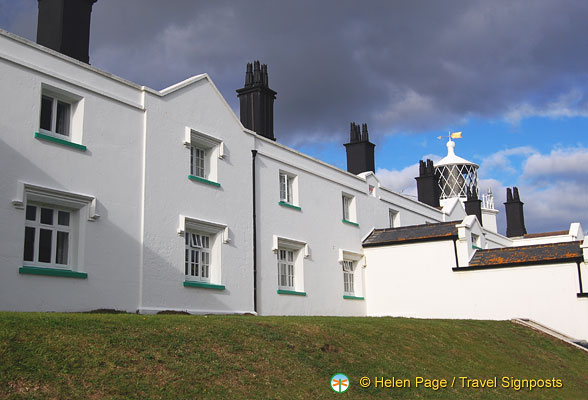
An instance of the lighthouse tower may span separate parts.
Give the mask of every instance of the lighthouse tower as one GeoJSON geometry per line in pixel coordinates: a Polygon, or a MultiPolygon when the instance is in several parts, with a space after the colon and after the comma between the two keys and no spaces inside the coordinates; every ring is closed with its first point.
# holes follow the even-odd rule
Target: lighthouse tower
{"type": "Polygon", "coordinates": [[[478,211],[473,213],[476,214],[485,228],[497,233],[496,215],[499,213],[494,207],[493,195],[490,188],[487,193],[480,196],[478,185],[478,165],[460,157],[455,154],[455,142],[450,137],[447,143],[447,156],[434,165],[435,174],[438,178],[438,182],[440,193],[440,204],[443,208],[450,200],[457,198],[463,205],[469,215],[472,209],[478,211]]]}
{"type": "Polygon", "coordinates": [[[435,170],[439,177],[438,183],[440,190],[440,205],[444,206],[448,199],[458,198],[462,202],[466,202],[468,189],[472,197],[478,197],[478,176],[477,171],[479,167],[478,165],[462,158],[455,154],[455,142],[450,138],[446,145],[448,155],[435,164],[435,170]]]}

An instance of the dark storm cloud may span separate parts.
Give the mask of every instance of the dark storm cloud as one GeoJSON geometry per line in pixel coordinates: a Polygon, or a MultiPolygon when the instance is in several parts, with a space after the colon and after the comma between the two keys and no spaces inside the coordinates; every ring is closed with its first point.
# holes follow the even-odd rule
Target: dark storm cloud
{"type": "MultiPolygon", "coordinates": [[[[243,85],[245,63],[257,59],[268,64],[271,87],[278,92],[276,107],[276,134],[281,142],[341,140],[346,136],[349,121],[368,122],[372,135],[419,131],[454,126],[469,117],[503,118],[540,114],[558,98],[565,98],[571,91],[586,99],[588,60],[588,3],[584,1],[367,1],[210,1],[100,0],[94,6],[92,28],[91,61],[94,65],[133,81],[159,89],[201,72],[208,72],[234,110],[238,106],[234,90],[243,85]]],[[[26,0],[10,24],[2,19],[3,27],[16,33],[34,35],[36,0],[26,0]]],[[[568,113],[584,103],[561,104],[568,113]]],[[[6,1],[0,0],[3,9],[8,7],[6,1]]]]}

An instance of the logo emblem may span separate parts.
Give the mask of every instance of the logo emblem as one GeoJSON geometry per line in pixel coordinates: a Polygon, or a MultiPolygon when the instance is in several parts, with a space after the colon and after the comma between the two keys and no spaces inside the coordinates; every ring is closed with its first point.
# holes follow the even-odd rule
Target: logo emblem
{"type": "Polygon", "coordinates": [[[338,373],[333,376],[330,383],[332,388],[335,392],[340,393],[347,391],[349,387],[350,383],[348,378],[345,374],[338,373]]]}

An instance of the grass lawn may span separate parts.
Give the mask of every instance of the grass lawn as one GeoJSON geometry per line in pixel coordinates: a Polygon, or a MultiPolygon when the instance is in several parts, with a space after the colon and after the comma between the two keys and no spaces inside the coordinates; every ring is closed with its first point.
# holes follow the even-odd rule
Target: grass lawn
{"type": "Polygon", "coordinates": [[[242,398],[253,399],[391,398],[396,399],[588,399],[588,353],[510,322],[401,319],[396,318],[276,317],[103,314],[0,313],[0,399],[24,398],[87,399],[117,398],[158,399],[242,398]],[[501,387],[502,377],[541,380],[561,379],[562,388],[513,389],[501,387]],[[460,376],[479,379],[497,379],[498,388],[462,388],[460,376]],[[411,388],[374,388],[373,382],[380,378],[410,379],[411,388]],[[349,391],[336,394],[330,387],[330,377],[341,372],[350,378],[349,391]],[[454,388],[424,388],[424,383],[415,388],[415,377],[447,380],[449,386],[456,377],[454,388]],[[367,388],[362,388],[358,381],[366,375],[373,383],[367,388]]]}

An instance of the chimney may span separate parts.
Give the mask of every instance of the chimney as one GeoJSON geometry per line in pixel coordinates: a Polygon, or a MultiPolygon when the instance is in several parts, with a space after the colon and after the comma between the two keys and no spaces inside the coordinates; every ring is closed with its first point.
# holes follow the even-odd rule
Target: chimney
{"type": "Polygon", "coordinates": [[[525,226],[524,220],[523,205],[524,203],[520,201],[518,188],[513,186],[513,190],[507,187],[507,199],[505,203],[504,202],[507,222],[506,237],[515,237],[522,236],[527,233],[525,226]]]}
{"type": "Polygon", "coordinates": [[[417,183],[418,200],[433,207],[439,207],[440,191],[438,180],[438,175],[436,175],[432,160],[427,159],[426,162],[422,160],[419,161],[419,177],[416,177],[417,183]]]}
{"type": "Polygon", "coordinates": [[[237,90],[238,96],[240,100],[240,116],[241,122],[245,128],[255,131],[258,134],[272,140],[276,140],[274,136],[273,121],[273,104],[277,93],[268,87],[268,81],[267,64],[260,65],[260,61],[256,61],[252,64],[248,62],[245,77],[245,84],[243,88],[237,90]]]}
{"type": "Polygon", "coordinates": [[[375,145],[369,141],[369,136],[367,126],[367,124],[362,124],[360,132],[360,126],[352,122],[350,126],[350,142],[345,144],[347,156],[347,171],[356,175],[361,173],[370,171],[375,172],[374,151],[375,145]]]}
{"type": "Polygon", "coordinates": [[[476,187],[472,185],[472,187],[468,187],[466,191],[466,195],[467,195],[465,203],[464,201],[465,210],[467,215],[475,215],[477,218],[480,224],[482,224],[482,214],[481,207],[482,201],[478,199],[478,195],[476,187]]]}
{"type": "Polygon", "coordinates": [[[85,63],[89,63],[89,51],[90,23],[92,7],[97,0],[38,0],[38,10],[37,43],[71,57],[85,63]]]}

